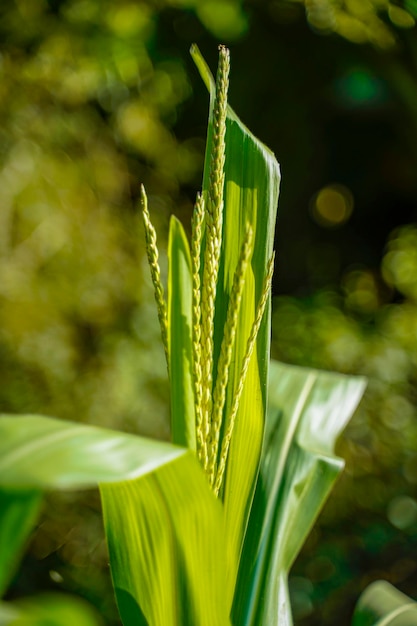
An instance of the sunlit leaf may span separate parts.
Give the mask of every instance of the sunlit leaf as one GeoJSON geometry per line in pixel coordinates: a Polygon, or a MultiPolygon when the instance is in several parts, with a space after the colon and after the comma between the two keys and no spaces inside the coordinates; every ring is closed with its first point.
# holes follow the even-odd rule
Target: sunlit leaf
{"type": "Polygon", "coordinates": [[[171,408],[171,437],[173,442],[195,450],[196,446],[194,399],[192,371],[192,292],[191,263],[189,247],[182,225],[175,217],[171,217],[168,252],[169,267],[168,286],[168,341],[171,408]]]}
{"type": "Polygon", "coordinates": [[[18,508],[21,489],[78,489],[100,485],[117,599],[124,624],[173,625],[200,624],[229,626],[230,601],[226,596],[225,575],[227,560],[224,539],[222,507],[212,493],[194,454],[173,445],[114,431],[37,416],[2,416],[0,420],[0,486],[7,488],[12,502],[15,495],[18,508]]]}
{"type": "Polygon", "coordinates": [[[394,587],[390,583],[380,580],[373,583],[367,587],[360,597],[356,606],[352,622],[352,626],[408,626],[417,623],[417,603],[394,587]]]}
{"type": "MultiPolygon", "coordinates": [[[[225,415],[230,411],[239,378],[247,341],[261,294],[268,261],[272,252],[280,176],[278,164],[273,154],[253,136],[229,106],[227,115],[226,130],[225,179],[223,225],[223,236],[217,293],[214,342],[216,359],[219,353],[234,274],[248,222],[254,231],[254,251],[246,277],[239,318],[238,331],[232,357],[232,364],[226,400],[225,415]]],[[[266,402],[266,383],[268,372],[270,325],[270,309],[268,304],[258,336],[256,347],[249,370],[233,435],[228,464],[223,499],[225,506],[227,543],[236,554],[240,552],[244,532],[256,478],[262,443],[266,402]]],[[[193,47],[191,52],[202,77],[210,92],[210,110],[203,189],[207,193],[209,162],[211,147],[215,85],[209,70],[197,48],[193,47]]],[[[234,573],[231,572],[230,586],[234,586],[234,573]]]]}
{"type": "Polygon", "coordinates": [[[121,481],[139,477],[184,454],[184,450],[167,443],[151,440],[121,432],[39,416],[0,416],[0,485],[8,487],[46,489],[75,489],[96,487],[97,483],[121,481]]]}
{"type": "Polygon", "coordinates": [[[225,575],[226,570],[222,507],[210,491],[204,474],[196,469],[196,458],[190,453],[137,481],[101,486],[105,523],[112,565],[112,576],[121,617],[125,626],[144,624],[163,626],[228,626],[230,606],[226,598],[225,575]],[[137,597],[141,600],[141,612],[137,604],[137,597]]]}
{"type": "Polygon", "coordinates": [[[333,374],[271,362],[269,400],[266,434],[258,481],[239,571],[239,577],[234,606],[234,622],[240,626],[271,626],[292,623],[288,598],[287,581],[288,572],[343,466],[343,461],[334,456],[335,441],[354,411],[363,393],[365,385],[364,379],[333,374]]]}

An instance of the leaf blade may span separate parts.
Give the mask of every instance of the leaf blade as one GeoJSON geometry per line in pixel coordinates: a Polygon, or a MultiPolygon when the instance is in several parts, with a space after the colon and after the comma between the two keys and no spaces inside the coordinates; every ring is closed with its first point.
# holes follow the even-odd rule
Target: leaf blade
{"type": "Polygon", "coordinates": [[[112,482],[134,478],[147,473],[158,466],[184,454],[184,450],[170,444],[133,435],[87,425],[74,423],[42,416],[12,416],[2,415],[0,419],[0,484],[10,487],[24,488],[28,487],[45,490],[52,489],[75,489],[95,487],[98,482],[112,482]]]}
{"type": "Polygon", "coordinates": [[[352,621],[352,626],[409,626],[409,624],[416,623],[417,617],[417,603],[409,597],[401,592],[385,580],[377,580],[370,584],[362,593],[356,605],[352,621]]]}
{"type": "Polygon", "coordinates": [[[175,217],[171,217],[169,234],[168,255],[169,264],[168,285],[168,346],[170,379],[171,413],[171,436],[173,443],[196,450],[195,416],[193,378],[192,325],[192,276],[190,252],[189,247],[182,225],[175,217]]]}
{"type": "MultiPolygon", "coordinates": [[[[203,472],[195,472],[196,458],[190,453],[170,463],[156,473],[150,474],[138,483],[134,496],[126,499],[124,495],[133,488],[132,483],[126,483],[115,491],[112,485],[101,485],[105,525],[112,519],[112,527],[108,532],[110,553],[112,557],[112,574],[118,600],[127,594],[131,597],[142,598],[144,624],[155,625],[190,626],[197,624],[204,626],[225,626],[229,624],[229,607],[225,592],[224,568],[220,566],[224,560],[225,546],[222,538],[223,516],[220,504],[209,490],[203,472]],[[208,498],[203,501],[200,494],[203,489],[207,490],[208,498]],[[121,546],[119,538],[122,533],[127,538],[121,546]],[[131,546],[135,546],[135,559],[131,553],[131,546]],[[186,495],[183,488],[186,482],[187,486],[186,495]],[[167,515],[168,510],[176,515],[167,515]]],[[[121,615],[125,626],[135,625],[136,615],[124,614],[121,606],[121,615]]]]}
{"type": "Polygon", "coordinates": [[[238,584],[233,611],[234,622],[240,626],[275,626],[279,619],[293,624],[288,601],[287,578],[288,572],[298,552],[343,466],[343,461],[334,456],[335,441],[356,407],[365,387],[364,379],[326,373],[272,362],[270,374],[270,393],[265,442],[263,450],[260,472],[240,566],[238,584]]]}
{"type": "Polygon", "coordinates": [[[3,594],[14,574],[23,551],[24,546],[39,514],[42,500],[42,493],[35,489],[21,489],[16,492],[0,487],[0,598],[3,594]]]}
{"type": "MultiPolygon", "coordinates": [[[[9,489],[12,497],[17,497],[22,488],[44,489],[69,489],[90,488],[99,484],[106,515],[106,526],[119,604],[126,624],[162,625],[167,623],[229,626],[230,603],[225,593],[224,562],[227,551],[224,542],[222,507],[211,491],[194,453],[173,445],[91,426],[76,424],[39,416],[14,417],[4,416],[0,418],[0,485],[9,489]],[[153,556],[139,547],[138,533],[153,525],[161,531],[155,539],[154,531],[150,530],[151,546],[157,546],[164,532],[170,535],[164,558],[154,568],[154,587],[167,577],[172,582],[164,588],[160,614],[146,614],[146,600],[143,593],[146,584],[136,586],[138,563],[142,563],[143,581],[152,582],[147,567],[153,556]],[[124,582],[131,576],[133,583],[119,586],[120,576],[124,582]],[[116,559],[119,549],[126,556],[121,562],[116,559]],[[130,534],[123,527],[129,514],[130,534]],[[146,502],[152,504],[152,513],[146,510],[146,502]],[[189,622],[185,612],[191,605],[189,622]],[[129,544],[130,537],[136,537],[136,543],[129,544]],[[198,580],[204,580],[204,587],[199,587],[198,580]],[[214,607],[209,606],[213,597],[216,601],[214,607]],[[182,582],[178,598],[178,580],[182,582]]],[[[154,604],[156,593],[150,599],[154,604]]]]}
{"type": "MultiPolygon", "coordinates": [[[[214,342],[215,346],[215,365],[219,356],[225,321],[236,267],[248,224],[252,227],[254,234],[254,251],[246,275],[246,283],[243,291],[236,340],[234,345],[225,406],[225,416],[230,411],[241,373],[241,367],[257,306],[261,296],[266,270],[272,251],[280,177],[279,166],[274,156],[242,123],[230,107],[228,107],[226,125],[226,139],[223,232],[217,292],[214,342]]],[[[255,483],[262,444],[266,404],[270,327],[270,302],[268,302],[257,338],[256,348],[250,364],[230,447],[223,497],[225,508],[227,543],[236,554],[240,553],[255,483]]],[[[203,192],[206,196],[209,184],[209,168],[213,128],[213,106],[215,91],[214,80],[197,47],[193,45],[191,54],[210,93],[210,108],[203,188],[203,192]]],[[[233,591],[236,572],[231,572],[229,586],[233,591]]]]}

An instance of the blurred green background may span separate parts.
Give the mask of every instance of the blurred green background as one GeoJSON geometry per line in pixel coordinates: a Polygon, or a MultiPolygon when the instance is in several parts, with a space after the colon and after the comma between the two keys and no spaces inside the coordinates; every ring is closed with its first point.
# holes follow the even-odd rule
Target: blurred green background
{"type": "MultiPolygon", "coordinates": [[[[361,590],[375,578],[385,578],[410,595],[417,597],[417,29],[417,1],[359,0],[44,0],[1,0],[0,11],[0,411],[42,413],[164,438],[169,438],[167,389],[164,358],[146,260],[138,200],[140,182],[145,184],[162,251],[165,247],[169,215],[174,212],[188,227],[195,193],[201,185],[208,98],[187,51],[195,41],[214,70],[219,42],[230,46],[232,62],[230,102],[242,119],[277,155],[283,174],[276,241],[278,253],[274,283],[273,356],[287,362],[369,376],[367,396],[338,447],[348,467],[295,566],[290,581],[296,625],[349,625],[353,606],[361,590]]],[[[43,589],[68,590],[82,595],[98,607],[108,624],[118,624],[111,590],[97,494],[49,495],[43,517],[9,595],[10,599],[43,589]]]]}

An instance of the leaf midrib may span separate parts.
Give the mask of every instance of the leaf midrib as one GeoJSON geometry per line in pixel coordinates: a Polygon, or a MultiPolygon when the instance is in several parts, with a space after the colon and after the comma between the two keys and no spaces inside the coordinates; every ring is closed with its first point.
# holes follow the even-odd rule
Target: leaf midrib
{"type": "Polygon", "coordinates": [[[25,444],[21,445],[16,449],[5,455],[0,461],[0,472],[4,470],[11,469],[16,462],[38,451],[43,448],[48,448],[49,445],[66,439],[70,439],[79,434],[85,434],[87,426],[83,425],[84,426],[75,427],[70,430],[65,430],[40,436],[38,439],[32,440],[25,444]]]}

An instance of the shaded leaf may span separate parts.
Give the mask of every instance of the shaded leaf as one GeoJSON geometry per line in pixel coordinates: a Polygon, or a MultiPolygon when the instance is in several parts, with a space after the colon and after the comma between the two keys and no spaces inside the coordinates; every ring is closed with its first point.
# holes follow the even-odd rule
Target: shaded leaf
{"type": "Polygon", "coordinates": [[[4,488],[0,488],[0,597],[2,596],[15,571],[29,535],[38,517],[42,499],[42,494],[39,490],[27,489],[21,489],[14,491],[4,488]]]}

